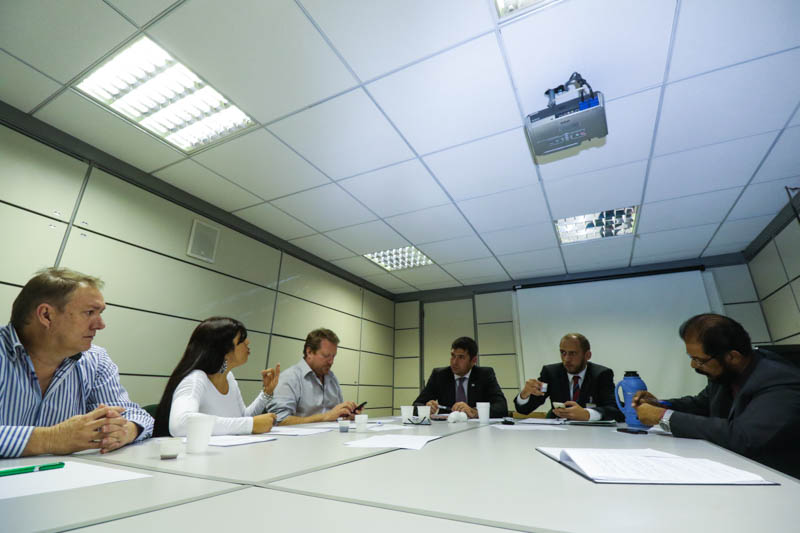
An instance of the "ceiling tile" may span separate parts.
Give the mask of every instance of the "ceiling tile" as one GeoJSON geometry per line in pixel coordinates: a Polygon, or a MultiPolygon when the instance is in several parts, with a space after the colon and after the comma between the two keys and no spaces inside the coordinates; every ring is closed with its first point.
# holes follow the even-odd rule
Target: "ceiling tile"
{"type": "Polygon", "coordinates": [[[336,259],[340,259],[353,256],[354,252],[350,251],[321,234],[317,234],[289,241],[294,245],[307,251],[326,261],[330,261],[336,259]]]}
{"type": "Polygon", "coordinates": [[[495,258],[491,257],[488,258],[476,259],[442,265],[443,269],[450,273],[455,278],[463,281],[462,278],[472,278],[484,276],[496,276],[504,274],[504,270],[495,258]]]}
{"type": "Polygon", "coordinates": [[[362,276],[385,274],[386,270],[377,265],[371,261],[359,256],[357,257],[353,257],[331,261],[335,265],[358,276],[362,276]]]}
{"type": "Polygon", "coordinates": [[[712,236],[719,226],[718,224],[707,224],[703,225],[638,235],[634,247],[634,260],[649,256],[663,255],[673,253],[677,256],[683,254],[684,257],[698,257],[708,243],[712,236]]]}
{"type": "Polygon", "coordinates": [[[800,3],[793,0],[782,0],[772,1],[767,5],[749,0],[728,0],[722,9],[719,3],[714,0],[695,0],[681,4],[670,69],[670,79],[673,80],[781,50],[800,45],[800,34],[797,30],[800,19],[800,3]]]}
{"type": "Polygon", "coordinates": [[[387,167],[383,169],[340,181],[341,185],[381,217],[386,217],[447,203],[449,199],[422,164],[415,159],[410,161],[387,167]]]}
{"type": "Polygon", "coordinates": [[[418,287],[422,284],[447,283],[453,283],[458,284],[451,276],[437,265],[430,265],[422,267],[395,271],[395,276],[412,285],[418,287]]]}
{"type": "Polygon", "coordinates": [[[646,0],[618,0],[611,2],[564,2],[507,25],[501,29],[515,83],[527,114],[546,107],[547,101],[543,91],[563,83],[577,70],[595,89],[612,98],[661,83],[663,78],[675,9],[675,1],[646,0]]]}
{"type": "Polygon", "coordinates": [[[758,182],[800,175],[800,150],[797,149],[800,144],[800,127],[792,127],[785,130],[762,165],[754,179],[755,182],[758,182]]]}
{"type": "Polygon", "coordinates": [[[504,255],[527,251],[556,247],[558,243],[556,238],[553,224],[549,222],[532,225],[484,233],[480,235],[496,255],[504,255]]]}
{"type": "Polygon", "coordinates": [[[285,240],[306,236],[313,234],[314,230],[271,205],[266,203],[261,204],[234,212],[236,216],[245,220],[264,230],[285,240]]]}
{"type": "Polygon", "coordinates": [[[647,256],[635,256],[631,261],[631,266],[654,265],[661,263],[667,263],[675,261],[698,259],[699,253],[696,249],[687,249],[685,250],[675,250],[675,251],[647,256]]]}
{"type": "Polygon", "coordinates": [[[540,187],[536,185],[460,202],[459,206],[478,232],[482,233],[502,229],[512,228],[550,220],[540,187]]]}
{"type": "Polygon", "coordinates": [[[535,277],[541,273],[541,275],[552,275],[565,273],[564,265],[558,248],[550,248],[546,249],[498,256],[498,259],[512,276],[516,279],[523,277],[535,277]]]}
{"type": "Polygon", "coordinates": [[[646,203],[744,185],[749,181],[776,135],[774,132],[675,153],[653,158],[648,178],[645,201],[646,203]]]}
{"type": "Polygon", "coordinates": [[[465,286],[474,285],[478,285],[508,281],[511,279],[508,275],[503,272],[493,275],[482,276],[471,278],[467,278],[459,279],[465,286]]]}
{"type": "Polygon", "coordinates": [[[336,185],[330,184],[282,198],[271,202],[276,206],[307,224],[318,231],[327,231],[341,227],[362,223],[375,219],[375,216],[344,191],[336,185]]]}
{"type": "Polygon", "coordinates": [[[614,268],[627,267],[629,262],[633,240],[632,236],[624,236],[622,237],[604,238],[561,246],[568,273],[614,268]]]}
{"type": "Polygon", "coordinates": [[[423,154],[499,132],[520,125],[520,118],[509,78],[494,34],[489,34],[369,84],[367,89],[417,152],[423,154]]]}
{"type": "Polygon", "coordinates": [[[226,8],[212,0],[196,0],[183,4],[149,29],[147,33],[202,78],[206,80],[243,110],[262,123],[270,121],[354,86],[356,82],[328,45],[294,2],[264,2],[257,0],[238,0],[235,8],[226,8]]]}
{"type": "Polygon", "coordinates": [[[391,292],[399,292],[399,290],[410,291],[417,290],[412,287],[401,280],[390,274],[385,273],[383,274],[368,276],[363,276],[363,278],[371,283],[391,292]]]}
{"type": "Polygon", "coordinates": [[[745,250],[750,243],[750,241],[739,241],[733,243],[717,245],[713,243],[703,252],[702,257],[704,258],[732,253],[740,253],[745,250]]]}
{"type": "Polygon", "coordinates": [[[493,29],[493,22],[484,0],[449,0],[433,2],[405,2],[400,10],[397,5],[390,2],[378,2],[363,0],[348,3],[348,9],[327,0],[304,0],[303,5],[360,78],[366,80],[453,45],[468,38],[493,29]]]}
{"type": "Polygon", "coordinates": [[[549,155],[537,157],[541,174],[544,180],[556,179],[592,170],[596,170],[634,161],[648,159],[652,141],[659,95],[659,90],[651,90],[607,103],[606,107],[609,136],[587,142],[578,146],[549,155]]]}
{"type": "Polygon", "coordinates": [[[795,91],[771,91],[765,93],[764,80],[780,79],[782,86],[791,87],[800,85],[800,69],[795,68],[800,62],[800,50],[794,50],[671,84],[665,90],[655,153],[659,155],[698,146],[780,129],[788,119],[798,101],[795,91]]]}
{"type": "Polygon", "coordinates": [[[440,241],[475,234],[459,211],[451,204],[445,205],[387,218],[386,221],[400,233],[416,245],[423,243],[440,241]]]}
{"type": "Polygon", "coordinates": [[[638,234],[721,222],[728,212],[741,191],[740,187],[646,204],[642,208],[639,215],[638,234]]]}
{"type": "Polygon", "coordinates": [[[429,283],[425,283],[417,284],[417,289],[421,291],[432,290],[444,289],[463,286],[462,284],[455,280],[450,281],[429,283]]]}
{"type": "Polygon", "coordinates": [[[268,200],[331,182],[324,175],[265,130],[258,129],[252,132],[218,146],[202,152],[193,158],[234,182],[268,200]]]}
{"type": "Polygon", "coordinates": [[[326,235],[336,242],[361,255],[368,253],[404,247],[411,244],[383,221],[378,220],[363,224],[347,227],[326,233],[326,235]]]}
{"type": "Polygon", "coordinates": [[[46,105],[33,116],[116,157],[147,172],[163,167],[185,157],[182,153],[170,147],[115,115],[71,91],[66,91],[46,105]]]}
{"type": "Polygon", "coordinates": [[[544,183],[552,216],[556,219],[630,206],[639,204],[641,200],[647,162],[642,161],[569,177],[544,183]]]}
{"type": "Polygon", "coordinates": [[[116,7],[135,22],[140,28],[175,2],[175,0],[108,0],[110,4],[116,7]]]}
{"type": "Polygon", "coordinates": [[[256,204],[261,202],[261,199],[191,160],[184,160],[161,170],[153,175],[226,211],[232,211],[256,204]]]}
{"type": "Polygon", "coordinates": [[[476,235],[474,235],[447,240],[418,245],[418,249],[422,251],[427,257],[440,264],[490,257],[491,253],[476,235]]]}
{"type": "Polygon", "coordinates": [[[4,77],[0,83],[0,100],[5,102],[27,113],[49,96],[57,91],[61,85],[0,50],[0,71],[4,77]]]}
{"type": "Polygon", "coordinates": [[[136,31],[135,27],[100,0],[73,2],[52,2],[44,0],[30,0],[21,2],[0,2],[0,47],[52,77],[64,83],[71,79],[111,49],[136,31]]]}
{"type": "Polygon", "coordinates": [[[800,187],[800,175],[791,178],[753,184],[747,187],[729,216],[730,220],[742,219],[760,216],[777,214],[789,201],[785,187],[800,187]]]}
{"type": "Polygon", "coordinates": [[[359,89],[342,95],[270,125],[268,128],[333,179],[340,179],[412,158],[413,154],[402,139],[365,93],[359,89]]]}
{"type": "Polygon", "coordinates": [[[726,220],[717,232],[710,244],[710,247],[720,247],[724,246],[737,245],[743,242],[749,243],[753,241],[761,232],[773,219],[773,215],[767,215],[743,219],[735,220],[726,220]]]}
{"type": "Polygon", "coordinates": [[[455,200],[462,200],[535,184],[537,179],[531,154],[523,129],[516,129],[443,151],[425,157],[424,161],[455,200]]]}

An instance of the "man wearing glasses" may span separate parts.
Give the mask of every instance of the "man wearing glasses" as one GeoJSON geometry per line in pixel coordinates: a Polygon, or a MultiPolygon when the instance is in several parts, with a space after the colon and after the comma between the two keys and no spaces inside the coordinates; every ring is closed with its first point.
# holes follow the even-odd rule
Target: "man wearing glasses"
{"type": "Polygon", "coordinates": [[[709,382],[706,388],[697,395],[662,401],[647,391],[638,391],[633,400],[640,421],[647,425],[656,425],[678,437],[698,438],[707,440],[800,479],[800,455],[797,451],[797,437],[800,433],[800,371],[784,362],[772,359],[752,349],[749,335],[739,323],[727,317],[714,314],[701,314],[687,320],[678,331],[685,344],[690,363],[696,372],[707,377],[709,382]]]}

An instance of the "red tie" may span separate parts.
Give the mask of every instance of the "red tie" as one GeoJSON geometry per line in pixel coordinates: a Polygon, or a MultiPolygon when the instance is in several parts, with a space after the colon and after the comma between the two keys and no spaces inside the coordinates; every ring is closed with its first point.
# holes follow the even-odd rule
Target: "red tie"
{"type": "Polygon", "coordinates": [[[579,397],[580,393],[580,385],[579,387],[580,380],[580,376],[576,375],[574,376],[573,377],[573,388],[572,401],[577,402],[578,402],[579,397]]]}

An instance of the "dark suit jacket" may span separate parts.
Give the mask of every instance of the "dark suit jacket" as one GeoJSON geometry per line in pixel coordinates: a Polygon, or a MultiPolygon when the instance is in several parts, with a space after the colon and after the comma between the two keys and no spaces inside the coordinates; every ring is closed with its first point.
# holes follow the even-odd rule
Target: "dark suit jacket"
{"type": "MultiPolygon", "coordinates": [[[[599,412],[603,420],[614,420],[621,422],[625,418],[618,408],[614,397],[615,389],[612,369],[588,361],[585,377],[581,386],[578,404],[585,408],[588,403],[595,403],[593,409],[599,412]]],[[[522,405],[518,405],[519,395],[515,400],[515,407],[520,414],[528,414],[543,404],[548,396],[552,401],[563,402],[571,400],[571,386],[567,372],[562,363],[555,363],[543,367],[538,380],[548,384],[548,390],[543,397],[531,395],[528,402],[522,405]]],[[[548,418],[554,416],[551,410],[547,414],[548,418]]]]}
{"type": "Polygon", "coordinates": [[[673,436],[705,439],[792,476],[800,479],[800,455],[797,438],[800,433],[800,371],[790,365],[763,357],[756,352],[753,368],[734,400],[730,386],[710,382],[705,389],[695,396],[688,396],[667,401],[675,412],[669,420],[673,436]]]}
{"type": "MultiPolygon", "coordinates": [[[[491,402],[490,417],[495,418],[508,416],[508,405],[497,380],[494,371],[491,367],[482,367],[477,365],[472,368],[467,385],[467,402],[469,406],[475,408],[477,402],[491,402]]],[[[434,400],[443,405],[450,407],[455,403],[455,379],[452,369],[448,366],[434,369],[425,387],[415,401],[413,405],[425,405],[429,400],[434,400]]]]}

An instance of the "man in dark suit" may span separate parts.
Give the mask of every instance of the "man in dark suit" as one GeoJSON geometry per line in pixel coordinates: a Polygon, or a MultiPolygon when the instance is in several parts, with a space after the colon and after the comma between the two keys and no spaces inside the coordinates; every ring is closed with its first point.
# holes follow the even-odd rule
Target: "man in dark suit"
{"type": "Polygon", "coordinates": [[[522,414],[528,414],[544,403],[545,399],[549,396],[552,402],[561,402],[565,407],[556,407],[547,412],[548,417],[556,417],[582,421],[607,420],[623,421],[624,417],[615,404],[613,371],[606,367],[589,362],[591,357],[590,342],[581,333],[567,333],[560,342],[561,363],[546,365],[542,368],[539,379],[528,379],[523,389],[515,399],[516,411],[522,414]]]}
{"type": "Polygon", "coordinates": [[[468,337],[460,337],[451,344],[450,366],[434,369],[425,387],[415,401],[413,405],[430,405],[432,415],[440,411],[461,411],[471,418],[478,418],[478,413],[475,407],[477,402],[490,402],[490,417],[495,418],[503,417],[508,415],[507,403],[492,368],[477,366],[478,356],[478,347],[476,342],[468,337]]]}
{"type": "Polygon", "coordinates": [[[797,437],[800,433],[800,374],[795,367],[752,349],[749,335],[739,323],[727,317],[714,314],[702,314],[689,319],[679,328],[679,334],[684,341],[691,365],[697,373],[708,377],[708,385],[697,395],[662,401],[647,391],[639,391],[632,400],[640,420],[645,425],[658,425],[675,436],[707,440],[800,479],[800,456],[798,452],[797,437]]]}

